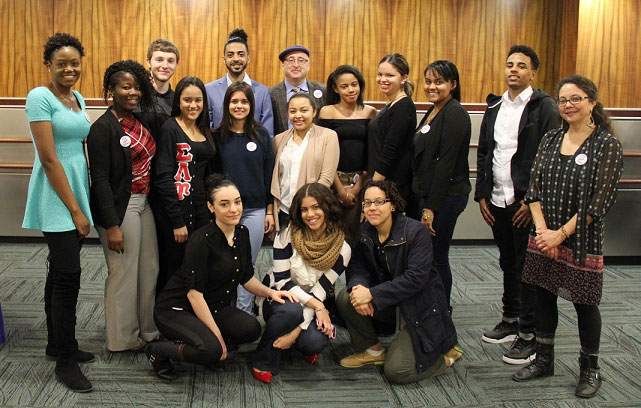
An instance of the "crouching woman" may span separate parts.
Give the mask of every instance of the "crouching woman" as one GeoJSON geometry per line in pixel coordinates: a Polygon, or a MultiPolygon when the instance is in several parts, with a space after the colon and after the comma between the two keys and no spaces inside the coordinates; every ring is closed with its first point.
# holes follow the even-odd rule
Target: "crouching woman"
{"type": "Polygon", "coordinates": [[[433,266],[431,240],[427,231],[420,222],[401,215],[404,208],[404,202],[396,186],[391,181],[369,181],[364,188],[364,198],[362,205],[366,220],[361,226],[359,240],[354,250],[354,255],[347,274],[347,287],[338,295],[337,304],[339,311],[346,322],[356,354],[343,358],[339,364],[349,369],[371,364],[384,364],[384,372],[390,381],[396,383],[410,383],[443,373],[445,368],[453,365],[463,354],[458,346],[456,330],[448,312],[445,290],[437,271],[433,266]],[[396,334],[387,351],[380,345],[373,323],[373,319],[397,325],[396,334]]]}
{"type": "Polygon", "coordinates": [[[267,288],[254,277],[248,228],[239,224],[242,214],[242,201],[237,187],[229,180],[220,175],[212,175],[207,178],[206,187],[209,211],[213,213],[215,220],[194,232],[187,242],[183,265],[171,278],[157,299],[154,316],[156,324],[167,341],[150,343],[145,350],[155,372],[161,379],[174,380],[177,376],[170,359],[204,365],[210,365],[226,359],[228,343],[235,345],[252,342],[260,336],[261,328],[256,318],[232,306],[239,284],[255,295],[265,297],[277,303],[284,303],[284,297],[295,303],[296,298],[288,293],[267,288]]]}

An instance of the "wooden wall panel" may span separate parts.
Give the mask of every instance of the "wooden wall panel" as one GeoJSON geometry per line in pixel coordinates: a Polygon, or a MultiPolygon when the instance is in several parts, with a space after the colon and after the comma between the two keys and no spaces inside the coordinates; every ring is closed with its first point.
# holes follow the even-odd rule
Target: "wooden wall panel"
{"type": "MultiPolygon", "coordinates": [[[[251,59],[248,70],[251,77],[270,86],[282,80],[282,68],[277,56],[282,49],[296,43],[305,44],[312,52],[309,78],[323,83],[337,65],[350,62],[361,69],[367,82],[366,100],[383,100],[374,81],[378,62],[386,53],[399,52],[407,56],[411,69],[410,79],[417,84],[415,100],[426,101],[422,89],[422,70],[430,61],[448,58],[456,63],[461,75],[463,102],[483,103],[488,93],[504,92],[503,65],[510,45],[521,43],[532,46],[540,56],[541,64],[535,86],[552,93],[561,71],[561,61],[570,61],[561,40],[561,35],[568,27],[563,3],[553,0],[181,0],[0,0],[0,97],[24,97],[29,89],[47,82],[48,76],[42,62],[42,45],[48,36],[58,31],[68,32],[82,39],[87,55],[83,62],[83,77],[77,87],[86,97],[100,97],[103,72],[115,60],[131,58],[144,63],[148,43],[159,37],[172,39],[181,51],[181,60],[172,84],[187,74],[199,76],[205,83],[221,77],[226,71],[222,61],[222,48],[229,32],[237,26],[248,31],[251,59]]],[[[610,106],[628,107],[637,105],[632,98],[632,89],[639,89],[639,50],[632,46],[641,40],[637,26],[639,3],[635,0],[581,0],[580,13],[569,18],[580,19],[578,49],[591,52],[579,52],[576,58],[577,69],[604,83],[603,94],[610,106]],[[626,74],[626,80],[633,78],[636,88],[616,79],[605,85],[605,78],[612,78],[608,66],[631,67],[636,75],[626,74]]]]}
{"type": "Polygon", "coordinates": [[[587,76],[595,82],[599,88],[600,98],[605,107],[639,107],[639,91],[641,87],[641,32],[639,28],[639,19],[641,19],[641,3],[637,0],[582,0],[579,4],[579,34],[577,44],[577,58],[576,69],[577,73],[587,76]]]}

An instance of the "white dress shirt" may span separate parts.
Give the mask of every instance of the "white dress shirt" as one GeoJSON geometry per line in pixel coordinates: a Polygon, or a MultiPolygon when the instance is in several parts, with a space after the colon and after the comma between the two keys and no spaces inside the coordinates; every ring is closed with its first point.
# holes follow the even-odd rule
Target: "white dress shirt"
{"type": "Polygon", "coordinates": [[[505,92],[502,97],[502,101],[497,116],[494,127],[494,137],[495,145],[493,153],[492,165],[493,173],[493,188],[491,196],[491,201],[495,206],[504,208],[515,201],[514,187],[511,175],[511,161],[513,156],[516,152],[518,145],[518,138],[519,124],[525,107],[529,101],[533,93],[533,87],[529,86],[513,100],[510,100],[509,91],[505,92]]]}
{"type": "Polygon", "coordinates": [[[300,145],[296,144],[293,140],[293,135],[288,141],[281,154],[279,162],[279,172],[282,176],[280,182],[280,188],[281,196],[279,209],[289,214],[289,210],[294,196],[297,191],[297,187],[301,162],[309,140],[310,131],[308,131],[300,145]]]}
{"type": "MultiPolygon", "coordinates": [[[[252,82],[248,74],[245,71],[243,80],[239,82],[244,82],[248,84],[251,88],[252,84],[252,82]]],[[[232,81],[232,80],[229,75],[229,73],[226,74],[227,83],[227,87],[229,87],[233,83],[239,81],[232,81]]]]}

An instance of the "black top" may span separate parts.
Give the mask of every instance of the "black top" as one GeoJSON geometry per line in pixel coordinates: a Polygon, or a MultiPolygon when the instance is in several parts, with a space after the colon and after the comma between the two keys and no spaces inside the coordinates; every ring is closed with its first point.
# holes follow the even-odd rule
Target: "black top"
{"type": "Polygon", "coordinates": [[[202,293],[212,313],[216,313],[221,308],[232,303],[235,298],[238,284],[246,284],[254,275],[248,229],[242,225],[236,225],[233,247],[229,245],[225,236],[213,220],[211,223],[197,230],[190,237],[186,245],[184,260],[182,267],[174,274],[156,299],[156,307],[160,309],[167,309],[176,308],[186,310],[193,310],[186,294],[192,289],[202,293]]]}
{"type": "Polygon", "coordinates": [[[175,92],[170,87],[167,92],[163,94],[157,93],[159,92],[154,92],[154,104],[153,109],[157,114],[164,115],[166,119],[170,117],[172,109],[173,101],[175,92]]]}
{"type": "MultiPolygon", "coordinates": [[[[120,123],[109,108],[92,125],[87,140],[87,148],[90,165],[91,187],[90,202],[93,220],[95,224],[106,229],[121,224],[124,217],[132,189],[132,167],[130,147],[123,147],[120,143],[121,138],[125,133],[120,123]]],[[[154,113],[140,113],[134,112],[134,116],[147,128],[155,140],[159,132],[161,118],[154,113]]]]}
{"type": "Polygon", "coordinates": [[[372,177],[375,171],[396,183],[405,198],[409,195],[411,184],[411,140],[417,123],[415,106],[410,97],[404,97],[391,106],[387,105],[368,123],[368,176],[372,177]]]}
{"type": "Polygon", "coordinates": [[[171,118],[164,123],[161,130],[161,136],[158,141],[155,161],[153,182],[162,204],[162,208],[170,219],[174,229],[185,226],[190,227],[189,223],[198,213],[207,212],[204,182],[207,175],[214,171],[214,147],[209,141],[195,142],[190,139],[177,122],[175,118],[171,118]]]}
{"type": "Polygon", "coordinates": [[[230,132],[228,139],[225,143],[221,143],[219,130],[214,131],[213,136],[216,143],[219,158],[216,161],[218,171],[228,176],[238,188],[243,202],[243,207],[248,209],[265,208],[269,204],[273,203],[273,197],[270,192],[274,162],[274,155],[272,139],[267,130],[261,126],[256,126],[260,141],[257,143],[252,141],[242,133],[236,133],[230,132]]]}
{"type": "Polygon", "coordinates": [[[427,119],[434,108],[430,108],[423,118],[417,129],[413,141],[413,159],[412,166],[413,172],[412,189],[418,196],[427,200],[427,208],[435,211],[439,209],[445,195],[468,195],[471,190],[471,184],[469,180],[469,170],[468,157],[471,132],[471,124],[469,115],[457,100],[451,99],[435,116],[428,126],[427,119]]]}
{"type": "Polygon", "coordinates": [[[337,170],[343,172],[357,172],[364,171],[367,167],[367,127],[370,119],[319,119],[319,126],[325,127],[336,131],[338,137],[340,152],[339,162],[337,170]]]}

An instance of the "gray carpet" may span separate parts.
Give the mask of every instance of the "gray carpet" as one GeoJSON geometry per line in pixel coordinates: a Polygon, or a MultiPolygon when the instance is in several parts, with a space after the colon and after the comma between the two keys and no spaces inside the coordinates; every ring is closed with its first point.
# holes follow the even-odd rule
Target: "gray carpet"
{"type": "MultiPolygon", "coordinates": [[[[181,379],[173,384],[156,379],[143,354],[107,352],[104,348],[104,318],[103,291],[106,268],[101,248],[87,245],[82,251],[83,272],[78,311],[77,336],[81,346],[97,355],[97,362],[83,365],[83,369],[94,385],[94,391],[87,394],[74,394],[57,382],[53,373],[55,363],[44,358],[46,331],[43,301],[46,247],[39,244],[0,244],[0,303],[3,309],[7,343],[0,346],[0,406],[41,407],[141,406],[186,407],[380,407],[640,407],[641,400],[641,268],[637,266],[607,266],[602,307],[603,324],[600,360],[605,381],[599,395],[592,400],[582,401],[572,396],[578,373],[577,361],[579,345],[574,308],[567,302],[559,300],[559,328],[557,334],[557,360],[553,377],[522,384],[509,380],[516,367],[502,363],[500,359],[507,346],[482,343],[481,332],[497,323],[500,315],[501,273],[498,267],[497,252],[493,247],[478,246],[452,247],[451,256],[455,285],[452,295],[454,318],[465,357],[444,375],[415,384],[401,386],[388,384],[380,367],[346,370],[337,365],[338,360],[352,351],[346,330],[339,329],[337,338],[313,367],[302,361],[300,354],[293,352],[284,354],[282,371],[270,386],[257,382],[251,377],[250,356],[255,345],[245,345],[232,354],[224,370],[214,371],[186,364],[179,365],[181,379]]],[[[271,261],[270,250],[263,249],[260,255],[258,273],[264,273],[271,261]]]]}

